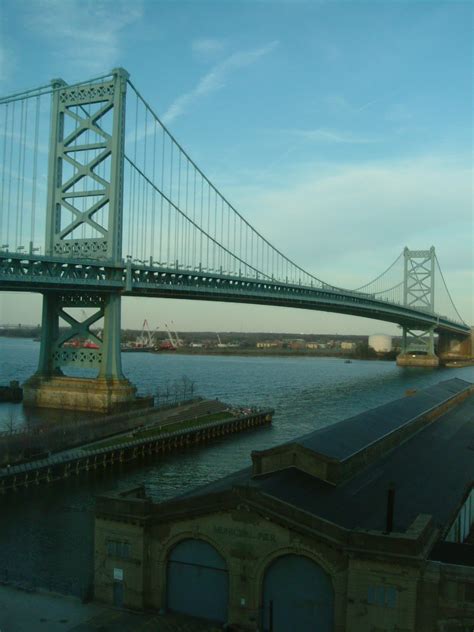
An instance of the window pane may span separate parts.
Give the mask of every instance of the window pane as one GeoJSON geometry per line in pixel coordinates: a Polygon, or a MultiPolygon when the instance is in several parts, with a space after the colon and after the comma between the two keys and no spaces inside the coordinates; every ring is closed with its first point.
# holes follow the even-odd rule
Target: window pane
{"type": "Polygon", "coordinates": [[[369,586],[368,589],[368,596],[367,598],[368,604],[375,604],[376,602],[376,594],[375,587],[371,586],[369,586]]]}
{"type": "Polygon", "coordinates": [[[388,587],[386,590],[386,602],[387,606],[391,608],[395,608],[397,604],[397,590],[393,587],[388,587]]]}
{"type": "Polygon", "coordinates": [[[376,589],[376,599],[375,601],[377,605],[385,605],[385,590],[383,586],[377,586],[376,589]]]}

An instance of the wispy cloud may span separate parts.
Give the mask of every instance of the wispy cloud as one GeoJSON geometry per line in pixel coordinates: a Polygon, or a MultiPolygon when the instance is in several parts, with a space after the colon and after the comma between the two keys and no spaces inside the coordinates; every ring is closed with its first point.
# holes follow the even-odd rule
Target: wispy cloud
{"type": "Polygon", "coordinates": [[[368,144],[376,142],[381,142],[379,138],[355,134],[351,132],[346,131],[322,128],[311,130],[294,130],[293,134],[301,139],[316,142],[343,144],[368,144]]]}
{"type": "Polygon", "coordinates": [[[32,4],[28,22],[28,27],[49,43],[54,56],[60,57],[62,64],[69,63],[73,68],[94,73],[109,70],[118,63],[122,53],[121,36],[125,28],[140,19],[143,13],[141,0],[130,2],[123,0],[104,0],[96,2],[89,0],[85,2],[78,0],[42,0],[32,4]]]}
{"type": "Polygon", "coordinates": [[[206,57],[221,52],[225,47],[225,41],[221,39],[213,38],[198,38],[191,43],[192,50],[196,55],[206,57]]]}
{"type": "Polygon", "coordinates": [[[359,104],[350,102],[347,98],[340,94],[328,94],[323,100],[331,111],[333,111],[350,114],[356,114],[370,108],[374,105],[380,102],[386,101],[393,97],[396,93],[395,91],[392,93],[375,96],[364,102],[359,104]]]}
{"type": "Polygon", "coordinates": [[[203,76],[192,90],[178,97],[169,107],[163,115],[162,119],[165,124],[169,124],[187,111],[194,102],[224,87],[227,79],[232,73],[249,66],[257,62],[263,57],[274,51],[278,45],[278,41],[274,41],[266,45],[252,50],[236,52],[214,66],[208,73],[203,76]]]}

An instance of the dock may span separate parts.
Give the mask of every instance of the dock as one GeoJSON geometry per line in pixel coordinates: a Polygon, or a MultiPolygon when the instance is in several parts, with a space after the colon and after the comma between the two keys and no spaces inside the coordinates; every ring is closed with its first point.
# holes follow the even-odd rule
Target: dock
{"type": "Polygon", "coordinates": [[[192,416],[173,423],[143,427],[135,433],[122,433],[101,441],[64,451],[25,463],[0,468],[0,494],[59,481],[88,472],[128,463],[153,456],[157,457],[206,443],[219,438],[270,424],[272,420],[273,409],[241,409],[229,408],[224,411],[201,417],[192,416]]]}

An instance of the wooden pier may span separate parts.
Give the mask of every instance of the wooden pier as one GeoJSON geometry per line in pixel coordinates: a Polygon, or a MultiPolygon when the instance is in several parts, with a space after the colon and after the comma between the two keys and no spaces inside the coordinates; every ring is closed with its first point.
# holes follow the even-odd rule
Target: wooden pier
{"type": "Polygon", "coordinates": [[[191,428],[161,433],[153,437],[146,437],[124,442],[119,439],[116,444],[94,448],[94,444],[66,451],[24,464],[0,468],[0,494],[66,479],[79,474],[130,462],[154,455],[158,456],[206,443],[218,438],[266,425],[271,424],[273,409],[255,411],[221,420],[195,425],[191,428]]]}

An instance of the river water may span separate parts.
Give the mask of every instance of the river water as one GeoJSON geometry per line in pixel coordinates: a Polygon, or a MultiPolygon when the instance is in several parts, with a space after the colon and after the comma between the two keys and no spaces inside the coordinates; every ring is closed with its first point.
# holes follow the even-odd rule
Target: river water
{"type": "MultiPolygon", "coordinates": [[[[451,369],[398,368],[394,362],[356,361],[349,363],[333,358],[209,356],[167,354],[123,353],[124,372],[143,394],[164,391],[167,383],[181,382],[184,375],[194,382],[198,394],[204,397],[217,398],[233,404],[268,406],[276,409],[272,426],[228,438],[178,454],[161,457],[153,461],[76,478],[47,487],[33,488],[0,499],[0,580],[85,596],[89,593],[93,574],[93,524],[94,496],[107,491],[143,484],[155,500],[166,499],[187,489],[213,480],[250,464],[250,451],[266,448],[402,396],[408,388],[421,388],[445,379],[457,377],[474,382],[474,367],[451,369]]],[[[22,382],[34,373],[40,345],[32,340],[0,338],[0,385],[16,378],[22,382]]],[[[0,427],[9,420],[20,426],[28,420],[21,405],[0,404],[0,427]]]]}

